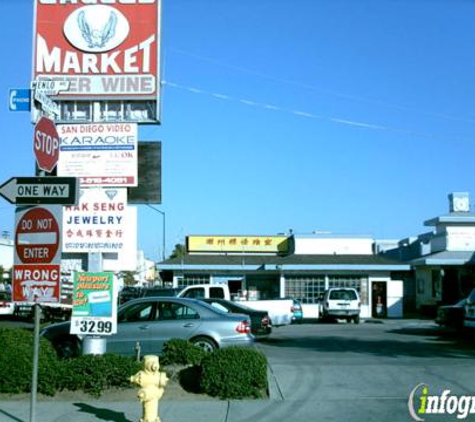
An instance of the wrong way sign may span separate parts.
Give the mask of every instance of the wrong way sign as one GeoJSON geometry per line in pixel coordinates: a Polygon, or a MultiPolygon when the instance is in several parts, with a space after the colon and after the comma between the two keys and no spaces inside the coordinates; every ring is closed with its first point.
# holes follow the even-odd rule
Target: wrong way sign
{"type": "Polygon", "coordinates": [[[60,299],[60,265],[42,264],[40,265],[28,264],[26,265],[14,265],[13,270],[13,300],[16,302],[54,303],[59,303],[60,299]]]}
{"type": "Polygon", "coordinates": [[[49,264],[51,263],[60,264],[60,256],[62,207],[58,206],[33,207],[25,210],[17,211],[16,216],[15,247],[15,264],[49,264]]]}

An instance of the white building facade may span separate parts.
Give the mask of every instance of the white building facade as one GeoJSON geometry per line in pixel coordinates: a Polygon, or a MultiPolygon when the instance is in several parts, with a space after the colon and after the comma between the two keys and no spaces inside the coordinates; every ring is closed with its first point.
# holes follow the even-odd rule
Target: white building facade
{"type": "Polygon", "coordinates": [[[359,292],[361,299],[361,317],[366,318],[374,317],[378,298],[384,305],[384,313],[381,317],[403,317],[403,282],[399,274],[411,271],[409,265],[373,253],[374,239],[367,237],[319,235],[262,236],[187,236],[187,254],[181,258],[169,259],[160,264],[162,280],[173,283],[173,287],[183,287],[194,284],[227,283],[232,294],[249,299],[295,298],[302,303],[304,318],[319,318],[319,302],[325,290],[331,287],[353,287],[359,292]]]}

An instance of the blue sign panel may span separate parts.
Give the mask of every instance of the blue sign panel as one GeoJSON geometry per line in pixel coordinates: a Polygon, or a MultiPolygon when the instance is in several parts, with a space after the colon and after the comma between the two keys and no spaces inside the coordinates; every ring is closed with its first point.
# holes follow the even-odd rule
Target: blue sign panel
{"type": "Polygon", "coordinates": [[[9,111],[30,111],[30,89],[10,89],[9,102],[9,111]]]}

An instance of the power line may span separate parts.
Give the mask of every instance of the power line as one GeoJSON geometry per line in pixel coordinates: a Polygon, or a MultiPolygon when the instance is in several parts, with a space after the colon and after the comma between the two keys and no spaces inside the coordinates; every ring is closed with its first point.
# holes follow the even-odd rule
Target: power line
{"type": "MultiPolygon", "coordinates": [[[[268,110],[287,113],[296,116],[312,119],[316,119],[344,125],[378,131],[384,131],[403,134],[413,136],[437,139],[443,138],[440,134],[436,134],[389,126],[335,117],[322,115],[299,110],[295,110],[282,107],[271,104],[245,99],[232,97],[226,94],[210,92],[199,88],[181,85],[170,81],[162,81],[163,86],[166,86],[190,92],[190,93],[209,96],[219,100],[237,102],[247,106],[256,107],[268,110]]],[[[446,140],[471,142],[474,139],[463,138],[457,135],[444,137],[446,140]]]]}
{"type": "Polygon", "coordinates": [[[413,113],[417,113],[429,117],[434,117],[440,119],[444,119],[474,124],[475,120],[467,117],[449,115],[441,113],[423,111],[418,109],[364,97],[347,94],[334,91],[319,87],[314,85],[306,84],[283,78],[276,77],[238,66],[235,66],[223,63],[217,60],[206,57],[182,50],[173,48],[168,49],[179,54],[188,56],[198,60],[204,61],[214,65],[255,76],[275,82],[292,86],[308,90],[330,95],[348,100],[371,104],[413,113]]]}

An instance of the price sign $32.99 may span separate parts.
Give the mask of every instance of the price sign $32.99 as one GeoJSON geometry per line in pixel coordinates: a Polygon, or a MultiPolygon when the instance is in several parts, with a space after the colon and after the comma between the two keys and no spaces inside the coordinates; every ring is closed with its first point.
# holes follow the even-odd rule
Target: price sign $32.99
{"type": "Polygon", "coordinates": [[[88,334],[110,334],[112,331],[112,321],[96,320],[84,319],[82,320],[76,321],[76,325],[81,333],[88,334]]]}

